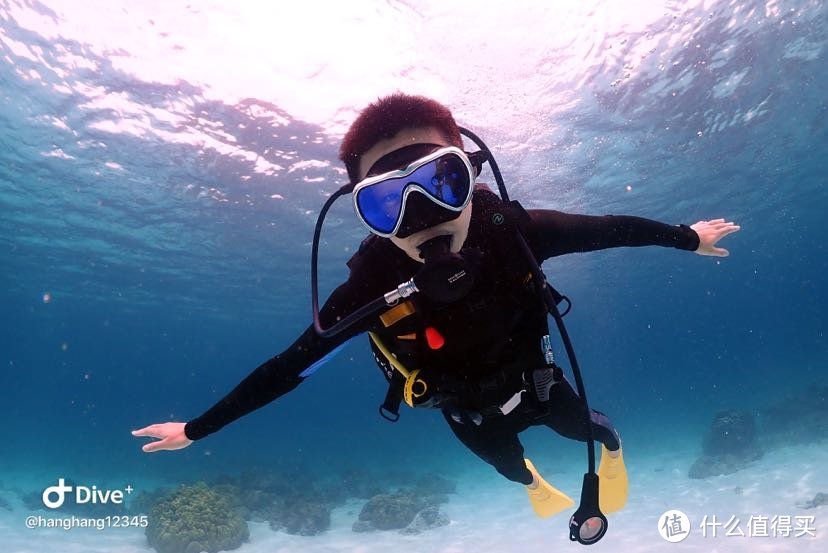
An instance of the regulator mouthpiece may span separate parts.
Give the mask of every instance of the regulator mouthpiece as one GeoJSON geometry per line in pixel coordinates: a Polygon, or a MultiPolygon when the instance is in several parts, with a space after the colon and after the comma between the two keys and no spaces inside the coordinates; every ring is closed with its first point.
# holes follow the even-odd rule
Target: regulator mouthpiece
{"type": "Polygon", "coordinates": [[[414,282],[420,291],[433,301],[440,303],[449,303],[457,301],[466,296],[474,284],[474,278],[479,264],[480,254],[475,250],[464,250],[459,253],[452,253],[450,249],[451,235],[442,235],[431,239],[419,246],[420,256],[424,261],[424,265],[414,278],[414,282]]]}

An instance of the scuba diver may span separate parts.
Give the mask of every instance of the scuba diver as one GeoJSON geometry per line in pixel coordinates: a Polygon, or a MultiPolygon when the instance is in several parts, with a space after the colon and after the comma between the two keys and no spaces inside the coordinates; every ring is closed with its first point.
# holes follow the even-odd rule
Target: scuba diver
{"type": "Polygon", "coordinates": [[[545,481],[525,455],[518,435],[531,426],[545,425],[564,437],[588,443],[590,470],[585,477],[580,509],[570,520],[571,538],[587,544],[596,542],[606,530],[606,515],[622,508],[627,500],[628,484],[619,434],[607,416],[588,407],[581,377],[556,306],[566,299],[548,284],[538,266],[547,259],[565,254],[619,247],[664,246],[716,257],[729,255],[716,242],[741,227],[721,219],[676,226],[633,216],[588,216],[543,209],[526,209],[507,199],[494,158],[477,137],[457,125],[449,109],[432,99],[398,93],[376,100],[359,114],[342,141],[340,155],[350,180],[322,208],[314,241],[312,275],[314,323],[282,353],[263,363],[206,412],[188,422],[164,422],[133,431],[133,435],[159,439],[143,446],[144,452],[181,449],[295,389],[353,337],[367,332],[374,357],[390,385],[379,413],[396,421],[400,404],[440,409],[449,427],[467,448],[509,480],[523,484],[536,514],[546,518],[574,505],[574,501],[545,481]],[[334,199],[351,194],[357,216],[370,232],[348,264],[350,277],[332,292],[320,311],[317,302],[316,261],[321,223],[334,199]],[[577,386],[577,393],[554,359],[548,321],[551,313],[562,332],[577,386]],[[476,180],[486,162],[498,178],[500,196],[476,180]],[[478,152],[465,152],[461,131],[482,147],[478,152]],[[601,458],[596,477],[593,439],[601,443],[601,458]]]}

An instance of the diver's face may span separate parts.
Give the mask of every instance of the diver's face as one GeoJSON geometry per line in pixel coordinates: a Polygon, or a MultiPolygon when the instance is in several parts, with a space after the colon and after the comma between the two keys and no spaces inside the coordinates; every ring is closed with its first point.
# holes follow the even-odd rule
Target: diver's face
{"type": "MultiPolygon", "coordinates": [[[[419,231],[404,238],[393,237],[389,239],[415,261],[423,262],[419,254],[418,246],[434,237],[442,235],[451,235],[451,252],[459,252],[467,238],[472,206],[470,201],[457,218],[419,231]]],[[[442,146],[450,146],[439,130],[432,127],[421,127],[405,129],[389,139],[380,141],[362,155],[359,165],[359,179],[364,179],[372,166],[381,158],[388,154],[406,146],[417,144],[432,144],[442,146]]],[[[435,204],[434,209],[443,209],[435,204]]]]}

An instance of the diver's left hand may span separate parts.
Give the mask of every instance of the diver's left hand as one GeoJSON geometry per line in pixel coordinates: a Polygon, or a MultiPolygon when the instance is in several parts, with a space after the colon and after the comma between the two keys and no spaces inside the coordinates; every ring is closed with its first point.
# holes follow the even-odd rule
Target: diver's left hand
{"type": "Polygon", "coordinates": [[[699,245],[695,253],[702,255],[725,257],[729,255],[729,250],[716,247],[716,243],[727,235],[739,231],[741,227],[732,222],[726,222],[725,219],[717,219],[709,221],[700,221],[690,226],[699,236],[699,245]]]}

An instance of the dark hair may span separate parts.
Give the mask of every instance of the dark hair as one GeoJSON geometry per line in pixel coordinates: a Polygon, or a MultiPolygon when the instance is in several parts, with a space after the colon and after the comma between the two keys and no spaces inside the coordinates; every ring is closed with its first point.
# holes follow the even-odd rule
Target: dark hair
{"type": "Polygon", "coordinates": [[[366,107],[351,125],[342,142],[339,153],[339,158],[345,165],[351,182],[355,183],[359,177],[359,162],[362,155],[380,141],[391,138],[403,130],[409,128],[433,127],[439,130],[450,144],[462,148],[463,144],[459,129],[450,110],[435,100],[422,96],[408,95],[398,92],[380,99],[366,107]]]}

